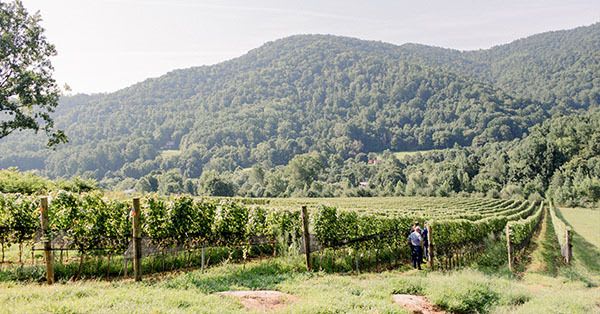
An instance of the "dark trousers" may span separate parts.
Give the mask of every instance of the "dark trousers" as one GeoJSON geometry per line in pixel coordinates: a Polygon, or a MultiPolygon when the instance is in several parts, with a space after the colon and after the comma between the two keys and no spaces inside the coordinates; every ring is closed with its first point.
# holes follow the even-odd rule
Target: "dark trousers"
{"type": "Polygon", "coordinates": [[[422,255],[422,250],[421,246],[417,246],[411,245],[411,254],[413,267],[416,268],[421,269],[422,255]]]}

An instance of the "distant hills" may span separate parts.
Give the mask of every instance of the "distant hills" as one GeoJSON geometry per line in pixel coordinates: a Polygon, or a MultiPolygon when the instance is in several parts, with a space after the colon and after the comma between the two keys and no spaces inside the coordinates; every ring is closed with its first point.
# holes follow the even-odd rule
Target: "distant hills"
{"type": "Polygon", "coordinates": [[[458,146],[476,146],[521,138],[533,126],[555,115],[577,114],[599,106],[600,96],[600,23],[589,26],[539,34],[485,50],[461,51],[415,44],[398,45],[327,35],[297,35],[267,43],[238,58],[215,65],[176,70],[157,78],[149,79],[113,93],[64,97],[55,116],[57,125],[65,130],[71,142],[52,151],[43,148],[45,141],[30,134],[18,134],[0,140],[0,168],[16,166],[23,170],[36,169],[51,177],[81,175],[98,179],[113,178],[140,178],[156,170],[179,169],[184,178],[198,178],[204,170],[231,171],[260,164],[267,168],[286,164],[296,155],[314,151],[344,159],[371,152],[434,149],[458,146]]]}

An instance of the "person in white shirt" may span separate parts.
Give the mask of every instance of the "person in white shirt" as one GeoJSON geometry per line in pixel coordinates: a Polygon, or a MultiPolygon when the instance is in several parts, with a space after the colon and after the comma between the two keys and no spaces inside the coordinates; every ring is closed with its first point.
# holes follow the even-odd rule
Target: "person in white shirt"
{"type": "Polygon", "coordinates": [[[408,237],[408,241],[411,248],[411,255],[413,267],[421,270],[422,254],[422,249],[421,245],[423,240],[421,233],[420,227],[415,226],[412,233],[408,237]]]}

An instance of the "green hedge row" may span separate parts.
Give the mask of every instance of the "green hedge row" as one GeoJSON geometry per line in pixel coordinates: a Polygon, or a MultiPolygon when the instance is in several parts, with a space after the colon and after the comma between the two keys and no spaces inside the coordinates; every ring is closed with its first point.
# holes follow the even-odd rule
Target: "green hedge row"
{"type": "MultiPolygon", "coordinates": [[[[191,246],[202,244],[225,246],[234,245],[245,245],[260,238],[261,242],[270,241],[288,241],[300,237],[301,229],[299,211],[271,210],[246,206],[234,201],[226,200],[195,200],[186,196],[170,198],[163,198],[150,196],[141,200],[142,236],[150,238],[158,246],[186,245],[191,246]]],[[[122,252],[128,247],[132,232],[130,214],[132,205],[130,201],[108,200],[99,193],[77,194],[60,191],[51,197],[49,212],[50,231],[53,238],[59,236],[68,240],[80,253],[98,249],[122,252]]],[[[38,198],[28,196],[0,194],[0,238],[3,246],[31,241],[40,227],[39,221],[38,198]]]]}
{"type": "Polygon", "coordinates": [[[509,222],[510,236],[510,242],[516,245],[520,245],[529,239],[530,239],[540,222],[543,216],[541,215],[543,214],[544,202],[541,202],[536,211],[531,215],[523,219],[517,221],[513,221],[509,222]]]}
{"type": "Polygon", "coordinates": [[[395,215],[388,216],[380,215],[360,215],[353,211],[339,211],[334,207],[322,206],[313,213],[311,221],[312,229],[320,243],[325,246],[338,246],[352,241],[353,246],[357,247],[365,243],[359,241],[353,242],[353,241],[377,235],[385,238],[388,243],[392,239],[403,240],[407,236],[411,226],[417,218],[395,215]]]}

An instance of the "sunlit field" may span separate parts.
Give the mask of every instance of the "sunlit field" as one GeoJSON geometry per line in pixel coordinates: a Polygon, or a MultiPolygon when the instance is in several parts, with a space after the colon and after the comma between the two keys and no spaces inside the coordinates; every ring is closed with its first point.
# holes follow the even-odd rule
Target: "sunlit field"
{"type": "Polygon", "coordinates": [[[224,265],[213,268],[204,273],[197,271],[186,273],[176,273],[147,279],[142,283],[135,283],[128,280],[67,282],[49,286],[32,283],[0,283],[0,313],[31,313],[35,312],[70,313],[132,312],[143,313],[229,313],[246,311],[238,299],[217,295],[219,291],[238,290],[277,290],[295,297],[272,311],[278,313],[405,313],[399,306],[392,303],[392,294],[402,293],[426,295],[433,303],[450,311],[463,312],[524,313],[591,313],[598,310],[597,304],[600,300],[599,288],[587,288],[582,282],[533,274],[524,280],[496,275],[487,275],[475,270],[460,270],[447,273],[406,271],[402,269],[379,273],[367,273],[358,275],[313,273],[304,272],[301,258],[279,258],[274,260],[253,262],[246,265],[224,265]]]}
{"type": "Polygon", "coordinates": [[[596,246],[596,248],[600,248],[600,209],[574,208],[560,208],[562,215],[571,226],[575,229],[577,233],[583,237],[589,242],[596,246]]]}

